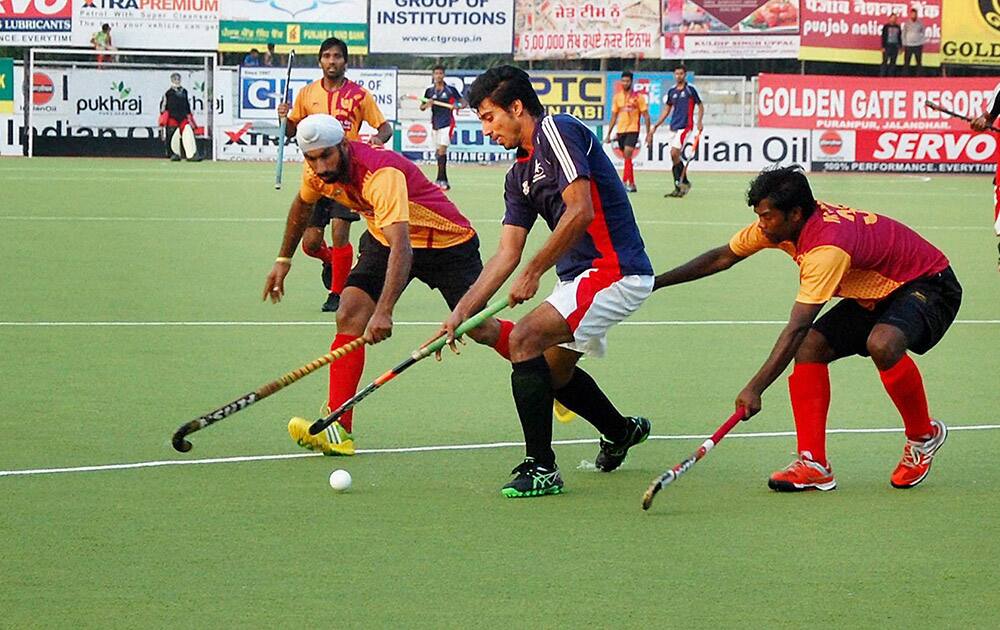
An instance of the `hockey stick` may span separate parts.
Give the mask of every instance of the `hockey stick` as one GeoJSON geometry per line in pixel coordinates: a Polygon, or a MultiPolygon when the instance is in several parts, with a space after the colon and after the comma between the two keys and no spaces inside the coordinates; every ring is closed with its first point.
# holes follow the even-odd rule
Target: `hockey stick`
{"type": "MultiPolygon", "coordinates": [[[[386,383],[390,381],[416,363],[443,348],[447,342],[447,337],[443,335],[427,345],[413,351],[408,358],[373,381],[325,417],[317,420],[310,426],[309,431],[310,435],[316,435],[325,429],[343,415],[352,409],[365,398],[386,383]]],[[[477,327],[494,315],[508,306],[508,301],[505,297],[494,302],[456,328],[455,333],[455,339],[477,327]]]]}
{"type": "MultiPolygon", "coordinates": [[[[925,104],[928,108],[935,110],[970,123],[973,121],[973,118],[959,114],[953,111],[943,107],[932,101],[926,101],[925,104]]],[[[1000,133],[1000,128],[989,126],[986,130],[998,133],[1000,133]]]]}
{"type": "Polygon", "coordinates": [[[703,131],[699,131],[696,136],[692,144],[691,153],[691,158],[688,159],[684,166],[681,174],[680,181],[683,182],[691,162],[695,159],[702,135],[703,135],[703,131]]]}
{"type": "Polygon", "coordinates": [[[683,474],[706,455],[715,445],[719,443],[734,426],[744,419],[745,412],[742,407],[735,411],[724,424],[718,428],[712,436],[704,441],[695,452],[683,461],[658,477],[650,485],[643,496],[642,507],[644,511],[649,509],[655,496],[662,488],[676,480],[679,476],[683,474]]]}
{"type": "Polygon", "coordinates": [[[184,437],[217,422],[271,395],[303,377],[361,347],[365,344],[363,338],[357,338],[349,343],[341,346],[305,365],[217,409],[196,419],[181,425],[172,436],[172,444],[174,449],[180,452],[189,452],[193,445],[184,437]]]}
{"type": "MultiPolygon", "coordinates": [[[[280,190],[282,186],[283,165],[284,157],[284,149],[287,142],[286,134],[287,122],[287,115],[280,118],[278,153],[276,167],[275,189],[280,190]]],[[[282,95],[282,102],[288,103],[290,88],[290,78],[295,52],[293,48],[289,53],[286,77],[286,81],[282,95]]]]}

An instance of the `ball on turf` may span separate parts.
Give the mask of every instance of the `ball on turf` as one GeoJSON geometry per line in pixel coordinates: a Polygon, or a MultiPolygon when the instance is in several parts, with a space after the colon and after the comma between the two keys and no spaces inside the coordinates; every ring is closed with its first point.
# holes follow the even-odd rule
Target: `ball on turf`
{"type": "Polygon", "coordinates": [[[350,473],[342,469],[337,469],[330,474],[329,481],[330,487],[339,492],[344,492],[350,489],[352,483],[352,479],[350,473]]]}

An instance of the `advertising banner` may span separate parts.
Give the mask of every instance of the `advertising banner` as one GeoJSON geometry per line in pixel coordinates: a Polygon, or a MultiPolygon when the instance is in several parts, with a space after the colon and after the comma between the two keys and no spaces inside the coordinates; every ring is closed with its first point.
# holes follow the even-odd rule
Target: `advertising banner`
{"type": "Polygon", "coordinates": [[[558,2],[547,0],[516,0],[514,47],[515,59],[532,59],[601,58],[611,57],[624,58],[658,57],[660,29],[660,0],[562,0],[558,2]]]}
{"type": "Polygon", "coordinates": [[[14,86],[15,82],[14,77],[14,68],[13,59],[9,58],[0,58],[0,114],[11,114],[14,110],[14,86]]]}
{"type": "Polygon", "coordinates": [[[797,58],[799,46],[799,0],[662,0],[662,28],[661,59],[695,58],[797,58]]]}
{"type": "MultiPolygon", "coordinates": [[[[276,108],[279,100],[285,89],[286,68],[253,68],[243,67],[239,72],[238,101],[239,105],[238,118],[244,121],[277,121],[276,108]]],[[[372,93],[380,110],[385,118],[390,121],[397,120],[397,70],[391,69],[350,68],[346,74],[347,78],[360,84],[372,93]]],[[[320,68],[293,68],[290,83],[291,98],[293,103],[299,89],[322,77],[320,68]]],[[[361,131],[363,137],[375,132],[365,123],[361,131]]]]}
{"type": "Polygon", "coordinates": [[[252,46],[263,50],[267,43],[273,43],[277,52],[286,53],[293,49],[300,55],[312,55],[318,53],[319,45],[328,37],[336,37],[347,43],[350,54],[366,54],[368,50],[368,0],[330,0],[316,1],[294,0],[218,0],[219,7],[218,49],[222,51],[247,52],[252,46]]]}
{"type": "Polygon", "coordinates": [[[529,73],[532,84],[539,97],[542,104],[550,114],[565,113],[571,114],[586,122],[600,122],[607,119],[606,111],[610,111],[610,105],[606,99],[606,79],[604,73],[594,72],[535,72],[529,73]]]}
{"type": "Polygon", "coordinates": [[[514,0],[441,0],[437,2],[413,3],[396,0],[371,0],[370,37],[370,53],[399,53],[419,55],[511,54],[514,23],[514,0]]]}
{"type": "Polygon", "coordinates": [[[761,74],[759,78],[758,101],[758,124],[763,127],[822,129],[917,130],[969,130],[968,123],[927,107],[927,102],[934,102],[961,115],[975,117],[988,110],[1000,81],[997,77],[928,78],[889,78],[783,75],[761,74]]]}
{"type": "MultiPolygon", "coordinates": [[[[481,125],[477,122],[459,122],[452,133],[452,143],[448,151],[449,160],[460,162],[483,163],[512,160],[515,154],[490,140],[483,135],[481,125]]],[[[429,120],[402,121],[399,126],[402,138],[401,152],[409,158],[415,160],[434,160],[436,147],[433,141],[429,120]]]]}
{"type": "Polygon", "coordinates": [[[1000,65],[1000,2],[989,0],[942,0],[942,63],[955,64],[1000,65]]]}
{"type": "Polygon", "coordinates": [[[846,131],[826,130],[813,132],[812,165],[813,171],[844,172],[960,173],[993,173],[1000,154],[997,137],[990,133],[935,131],[846,131]]]}
{"type": "MultiPolygon", "coordinates": [[[[240,161],[269,161],[273,162],[277,160],[279,142],[278,137],[279,129],[276,122],[238,120],[217,127],[214,138],[216,146],[216,155],[219,160],[240,161]]],[[[300,162],[304,159],[293,138],[285,145],[284,158],[285,162],[300,162]]],[[[300,171],[286,172],[286,181],[292,180],[294,187],[298,184],[292,179],[299,177],[300,171]]]]}
{"type": "MultiPolygon", "coordinates": [[[[940,62],[942,0],[918,0],[911,2],[900,0],[802,0],[801,37],[800,59],[809,60],[877,64],[881,64],[881,30],[890,15],[896,14],[901,24],[906,19],[911,8],[917,10],[919,20],[923,23],[927,40],[923,48],[923,66],[938,66],[940,62]]],[[[969,0],[966,5],[973,3],[969,0]]]]}
{"type": "MultiPolygon", "coordinates": [[[[32,83],[33,124],[36,128],[51,127],[55,135],[73,135],[78,131],[85,134],[97,129],[156,128],[158,123],[160,100],[170,86],[169,75],[175,71],[181,74],[183,86],[187,89],[193,114],[199,127],[207,123],[206,83],[204,71],[178,70],[125,69],[115,70],[42,68],[33,72],[32,83]]],[[[225,120],[230,117],[232,71],[219,69],[215,75],[215,108],[216,120],[225,120]]],[[[24,106],[20,90],[15,90],[15,111],[20,117],[24,106]]],[[[21,85],[23,73],[22,66],[15,66],[14,73],[15,85],[21,85]]]]}
{"type": "Polygon", "coordinates": [[[90,41],[93,35],[101,30],[102,24],[106,23],[110,25],[113,46],[118,49],[162,49],[192,51],[196,50],[213,51],[217,48],[218,34],[219,0],[74,0],[72,11],[72,46],[92,48],[90,41]]]}
{"type": "Polygon", "coordinates": [[[72,42],[73,12],[71,0],[0,0],[0,46],[41,46],[68,45],[72,42]]]}
{"type": "MultiPolygon", "coordinates": [[[[697,153],[693,157],[690,169],[692,175],[698,171],[713,171],[756,172],[775,164],[799,164],[808,169],[811,162],[810,132],[805,130],[712,126],[706,126],[703,130],[697,153]]],[[[670,151],[671,132],[662,127],[655,133],[652,145],[642,145],[638,153],[633,156],[635,169],[670,171],[672,166],[670,151]]],[[[605,151],[619,169],[623,163],[615,144],[604,144],[605,151]]],[[[692,158],[691,148],[697,132],[691,131],[685,139],[682,155],[685,160],[692,158]]]]}

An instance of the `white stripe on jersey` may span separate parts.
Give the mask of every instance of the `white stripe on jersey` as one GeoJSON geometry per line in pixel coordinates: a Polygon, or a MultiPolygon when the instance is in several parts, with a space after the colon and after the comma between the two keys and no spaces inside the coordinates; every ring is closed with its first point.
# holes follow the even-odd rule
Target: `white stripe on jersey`
{"type": "Polygon", "coordinates": [[[560,134],[551,116],[546,116],[542,122],[542,129],[550,144],[556,156],[568,182],[574,182],[578,177],[577,170],[572,160],[560,134]]]}

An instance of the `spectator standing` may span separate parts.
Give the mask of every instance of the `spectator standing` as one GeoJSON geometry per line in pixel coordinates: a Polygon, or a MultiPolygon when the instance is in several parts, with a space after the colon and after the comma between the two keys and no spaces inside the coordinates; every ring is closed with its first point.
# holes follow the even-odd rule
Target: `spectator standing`
{"type": "Polygon", "coordinates": [[[881,34],[882,58],[882,62],[880,70],[880,76],[895,76],[896,72],[896,64],[899,51],[902,41],[902,30],[898,23],[897,15],[893,14],[889,16],[887,23],[883,26],[881,34]]]}
{"type": "Polygon", "coordinates": [[[262,60],[258,49],[252,48],[242,61],[241,65],[245,67],[258,67],[262,66],[262,60]]]}
{"type": "Polygon", "coordinates": [[[909,75],[911,59],[915,60],[914,75],[920,74],[922,65],[922,48],[926,41],[925,28],[923,24],[918,17],[918,13],[916,9],[911,9],[909,13],[909,19],[902,24],[902,42],[904,49],[904,65],[909,75]]]}
{"type": "Polygon", "coordinates": [[[268,43],[267,46],[266,51],[263,57],[263,66],[268,67],[274,67],[279,66],[279,60],[277,55],[275,52],[275,47],[274,43],[268,43]]]}
{"type": "MultiPolygon", "coordinates": [[[[101,30],[95,33],[91,38],[90,42],[94,49],[104,51],[113,50],[113,47],[110,24],[106,23],[101,25],[101,30]]],[[[97,54],[97,62],[99,65],[111,60],[111,55],[97,54]]]]}

